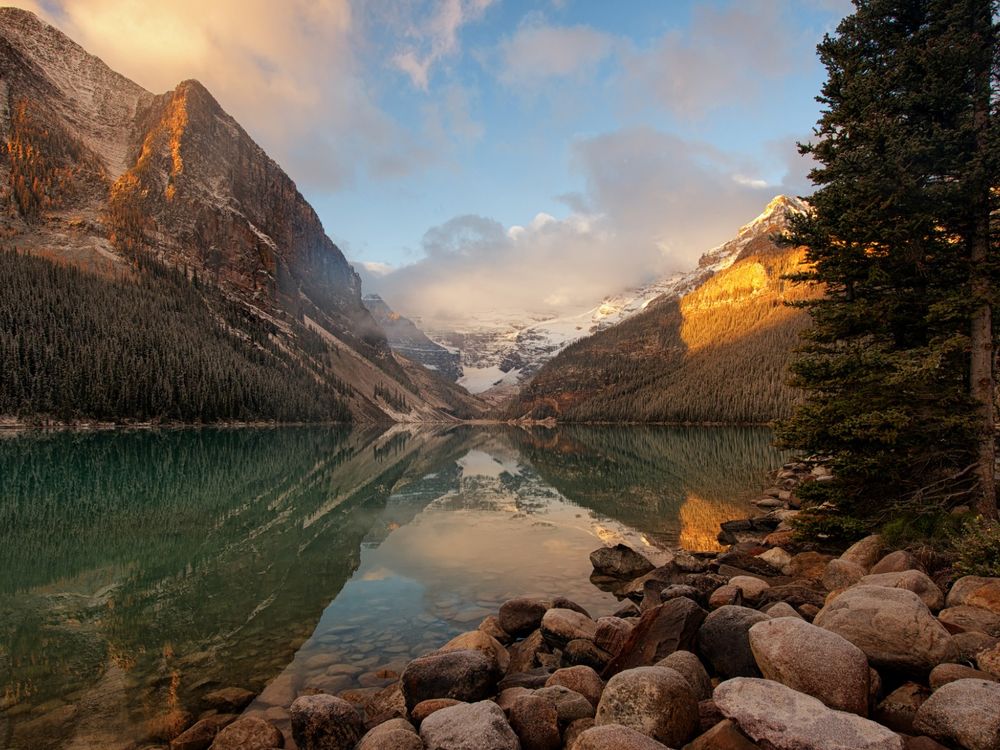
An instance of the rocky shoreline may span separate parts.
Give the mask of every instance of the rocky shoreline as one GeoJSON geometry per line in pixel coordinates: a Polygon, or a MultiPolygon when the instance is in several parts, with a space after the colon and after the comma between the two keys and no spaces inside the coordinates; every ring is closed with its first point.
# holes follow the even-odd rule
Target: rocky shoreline
{"type": "Polygon", "coordinates": [[[803,481],[823,481],[830,475],[820,465],[787,464],[757,503],[761,516],[723,523],[718,539],[729,548],[720,553],[675,552],[659,567],[624,544],[593,551],[594,584],[621,597],[622,606],[611,616],[593,618],[584,608],[565,598],[508,600],[473,631],[461,634],[433,652],[410,661],[388,687],[299,695],[288,708],[291,738],[262,716],[238,715],[254,694],[233,687],[206,695],[209,710],[170,743],[170,750],[267,750],[295,745],[301,750],[633,750],[677,749],[878,750],[1000,750],[1000,578],[964,577],[952,582],[945,571],[929,570],[910,552],[887,549],[879,536],[865,538],[837,556],[795,543],[789,521],[799,511],[795,490],[803,481]]]}

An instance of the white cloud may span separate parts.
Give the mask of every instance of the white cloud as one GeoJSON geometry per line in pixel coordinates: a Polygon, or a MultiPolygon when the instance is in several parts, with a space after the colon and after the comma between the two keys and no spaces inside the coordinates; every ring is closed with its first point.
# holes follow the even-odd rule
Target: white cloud
{"type": "Polygon", "coordinates": [[[475,313],[566,313],[589,308],[606,295],[675,270],[693,268],[701,253],[732,237],[739,226],[756,216],[779,189],[733,180],[733,173],[753,173],[753,165],[739,157],[653,129],[636,127],[580,141],[573,145],[573,160],[585,183],[585,191],[571,202],[579,207],[592,206],[593,211],[575,211],[560,219],[542,211],[526,224],[507,227],[485,216],[459,216],[427,232],[422,243],[424,258],[379,277],[370,276],[364,281],[404,314],[438,321],[461,320],[475,313]]]}
{"type": "Polygon", "coordinates": [[[507,85],[514,87],[522,86],[535,87],[550,79],[581,75],[591,71],[612,52],[615,42],[614,37],[586,26],[559,27],[531,21],[521,25],[514,35],[502,41],[499,46],[501,68],[499,74],[500,80],[507,85]]]}
{"type": "Polygon", "coordinates": [[[742,0],[727,7],[695,6],[689,28],[668,30],[650,49],[634,51],[624,57],[625,77],[635,102],[646,103],[651,98],[671,113],[696,120],[717,109],[735,105],[775,106],[775,102],[768,97],[769,88],[779,79],[790,74],[805,61],[812,61],[812,41],[790,26],[788,4],[774,0],[742,0]]]}
{"type": "Polygon", "coordinates": [[[401,71],[408,75],[413,85],[427,92],[432,69],[439,62],[459,53],[459,31],[466,24],[479,20],[494,0],[438,0],[430,13],[423,5],[417,12],[424,20],[410,22],[405,33],[412,41],[393,56],[392,63],[401,71]]]}

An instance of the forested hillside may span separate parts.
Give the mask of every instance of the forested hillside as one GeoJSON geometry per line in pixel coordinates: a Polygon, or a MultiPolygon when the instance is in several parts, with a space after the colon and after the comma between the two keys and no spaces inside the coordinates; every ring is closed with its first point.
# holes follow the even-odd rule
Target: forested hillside
{"type": "Polygon", "coordinates": [[[287,421],[348,421],[351,417],[342,397],[348,388],[333,377],[330,358],[337,357],[317,335],[300,326],[292,332],[308,355],[301,359],[275,344],[267,323],[180,272],[147,260],[141,272],[110,280],[39,258],[2,250],[0,254],[0,416],[22,416],[38,419],[119,421],[123,420],[203,422],[272,420],[287,421]]]}
{"type": "Polygon", "coordinates": [[[643,312],[619,324],[569,346],[538,373],[507,412],[510,417],[553,418],[575,422],[695,422],[762,423],[789,415],[801,394],[787,383],[787,366],[808,315],[786,303],[814,296],[817,290],[792,284],[783,277],[799,269],[804,251],[775,244],[773,234],[785,229],[788,217],[801,209],[800,205],[784,198],[784,208],[745,246],[731,266],[719,271],[683,297],[661,297],[643,312]]]}

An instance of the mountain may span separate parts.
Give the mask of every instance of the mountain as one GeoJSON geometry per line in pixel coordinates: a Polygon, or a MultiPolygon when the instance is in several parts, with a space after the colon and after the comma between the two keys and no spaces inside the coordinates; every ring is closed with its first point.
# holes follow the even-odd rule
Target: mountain
{"type": "MultiPolygon", "coordinates": [[[[0,246],[83,269],[113,284],[151,283],[170,274],[150,269],[175,269],[199,291],[186,304],[203,307],[206,323],[198,335],[235,338],[227,346],[250,347],[272,378],[284,373],[335,389],[355,420],[454,418],[439,396],[427,398],[392,353],[384,334],[362,303],[360,278],[324,232],[321,221],[291,179],[197,81],[183,81],[172,91],[156,96],[106,66],[56,29],[26,11],[4,7],[0,17],[0,246]],[[391,405],[384,394],[406,393],[391,405]]],[[[128,305],[133,295],[102,291],[107,315],[145,325],[128,305]]],[[[215,409],[216,418],[275,418],[269,394],[263,391],[251,410],[215,409]]],[[[179,353],[153,349],[144,354],[146,360],[168,368],[180,359],[179,353]]],[[[20,411],[37,410],[47,399],[31,395],[20,411]]],[[[77,404],[77,417],[93,417],[88,403],[77,404]]],[[[44,337],[52,331],[20,331],[21,338],[44,337]]],[[[9,351],[16,332],[0,330],[9,351]]],[[[60,361],[48,361],[51,372],[66,371],[60,361]]],[[[99,325],[88,339],[100,342],[104,333],[99,325]]],[[[165,372],[168,379],[183,380],[177,370],[165,372]]]]}
{"type": "Polygon", "coordinates": [[[363,298],[363,303],[386,335],[388,343],[392,351],[422,365],[427,369],[435,371],[450,382],[457,382],[462,375],[459,353],[434,342],[409,319],[397,313],[377,294],[366,294],[363,298]]]}
{"type": "Polygon", "coordinates": [[[520,316],[498,315],[469,320],[460,327],[439,327],[430,322],[423,323],[424,329],[433,340],[460,352],[462,375],[458,382],[471,392],[496,406],[509,403],[542,367],[546,363],[574,342],[614,326],[645,311],[653,303],[665,298],[677,298],[692,292],[712,276],[728,269],[750,245],[784,227],[786,213],[804,210],[804,204],[796,198],[780,196],[772,201],[759,216],[739,229],[734,239],[704,253],[695,268],[605,298],[591,309],[577,314],[558,317],[525,314],[520,316]]]}
{"type": "Polygon", "coordinates": [[[811,297],[817,290],[787,282],[783,277],[801,266],[805,250],[776,244],[771,237],[787,228],[789,218],[808,209],[800,199],[778,196],[732,240],[703,257],[698,269],[650,301],[624,303],[612,309],[625,319],[569,346],[544,365],[507,408],[508,417],[542,419],[553,417],[565,421],[716,422],[762,423],[787,415],[800,394],[785,383],[787,364],[802,328],[807,324],[807,313],[785,303],[811,297]]]}

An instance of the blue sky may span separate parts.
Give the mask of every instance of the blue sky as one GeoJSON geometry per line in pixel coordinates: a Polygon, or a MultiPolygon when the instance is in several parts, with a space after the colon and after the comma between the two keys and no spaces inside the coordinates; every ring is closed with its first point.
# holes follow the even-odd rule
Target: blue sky
{"type": "Polygon", "coordinates": [[[824,77],[814,46],[851,9],[848,0],[556,0],[284,0],[174,0],[170,3],[137,3],[132,0],[21,0],[121,72],[154,92],[166,91],[185,78],[198,78],[295,179],[334,239],[362,274],[366,288],[380,291],[401,313],[448,320],[491,311],[571,312],[651,277],[691,267],[702,252],[727,239],[779,192],[807,193],[806,166],[795,152],[794,142],[808,137],[819,112],[815,98],[824,77]]]}

